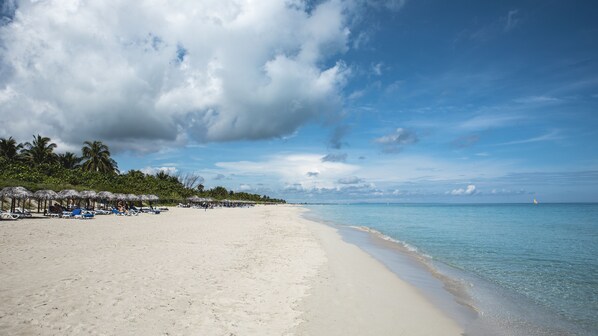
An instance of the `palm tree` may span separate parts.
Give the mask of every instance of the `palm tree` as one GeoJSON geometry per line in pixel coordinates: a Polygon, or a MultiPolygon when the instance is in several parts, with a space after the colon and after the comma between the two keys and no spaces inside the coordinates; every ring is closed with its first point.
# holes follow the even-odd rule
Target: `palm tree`
{"type": "Polygon", "coordinates": [[[58,160],[62,167],[66,168],[67,169],[73,169],[78,168],[82,165],[80,163],[82,159],[83,158],[77,157],[75,153],[70,152],[66,152],[63,154],[58,154],[58,160]]]}
{"type": "Polygon", "coordinates": [[[12,136],[8,138],[0,138],[0,157],[5,158],[10,161],[18,159],[19,155],[19,151],[24,147],[22,143],[17,144],[16,140],[12,136]]]}
{"type": "Polygon", "coordinates": [[[160,180],[166,180],[171,177],[166,171],[161,170],[157,172],[155,176],[160,180]]]}
{"type": "Polygon", "coordinates": [[[82,154],[83,162],[82,166],[84,170],[107,173],[118,173],[118,169],[116,161],[111,158],[108,146],[99,141],[85,141],[82,150],[82,154]]]}
{"type": "Polygon", "coordinates": [[[58,146],[54,143],[50,143],[51,139],[48,137],[43,137],[38,134],[37,136],[33,136],[33,140],[31,143],[27,142],[24,144],[24,148],[22,152],[24,159],[34,164],[52,163],[56,160],[56,156],[53,151],[58,146]]]}

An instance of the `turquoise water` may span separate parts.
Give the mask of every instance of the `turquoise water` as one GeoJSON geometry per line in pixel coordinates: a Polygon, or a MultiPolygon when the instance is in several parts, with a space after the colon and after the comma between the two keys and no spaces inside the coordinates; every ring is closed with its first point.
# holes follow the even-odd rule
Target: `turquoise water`
{"type": "Polygon", "coordinates": [[[598,335],[598,204],[509,204],[481,205],[413,204],[405,205],[389,204],[356,204],[352,205],[314,205],[308,207],[317,218],[343,225],[368,227],[412,248],[414,252],[428,260],[442,273],[463,282],[472,298],[477,310],[481,312],[484,328],[478,326],[470,328],[468,334],[482,333],[488,333],[488,327],[497,335],[598,335]]]}

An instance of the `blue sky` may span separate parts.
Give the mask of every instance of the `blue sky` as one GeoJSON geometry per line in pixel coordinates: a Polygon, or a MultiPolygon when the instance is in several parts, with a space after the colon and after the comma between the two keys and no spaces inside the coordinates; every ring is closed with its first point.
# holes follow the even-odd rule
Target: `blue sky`
{"type": "Polygon", "coordinates": [[[131,4],[122,0],[100,5],[77,1],[4,1],[0,31],[0,117],[7,122],[0,126],[0,137],[13,136],[24,142],[36,133],[51,136],[63,150],[78,151],[83,140],[101,140],[110,145],[121,170],[193,172],[202,176],[207,187],[222,185],[232,190],[253,192],[303,202],[530,202],[534,197],[543,202],[598,201],[598,38],[598,7],[591,1],[367,1],[263,1],[258,4],[243,1],[185,2],[148,1],[131,4]],[[133,19],[126,15],[133,10],[139,14],[133,19]]]}

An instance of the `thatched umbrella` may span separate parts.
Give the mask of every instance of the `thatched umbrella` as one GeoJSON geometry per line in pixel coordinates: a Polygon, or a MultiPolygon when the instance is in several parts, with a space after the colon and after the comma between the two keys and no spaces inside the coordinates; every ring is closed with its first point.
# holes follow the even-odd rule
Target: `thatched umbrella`
{"type": "Polygon", "coordinates": [[[96,199],[100,200],[101,201],[106,201],[106,203],[109,201],[114,200],[114,194],[108,191],[101,191],[96,194],[96,199]]]}
{"type": "Polygon", "coordinates": [[[116,200],[123,201],[127,199],[127,198],[126,194],[119,193],[115,193],[114,195],[114,199],[116,200]]]}
{"type": "Polygon", "coordinates": [[[91,190],[83,190],[85,191],[81,191],[80,194],[81,199],[85,199],[87,201],[86,203],[86,207],[89,207],[90,201],[91,199],[95,199],[97,197],[97,193],[95,191],[91,190]]]}
{"type": "Polygon", "coordinates": [[[143,208],[143,201],[149,201],[149,196],[144,194],[140,195],[139,194],[138,198],[140,202],[141,206],[140,207],[141,211],[143,208]]]}
{"type": "Polygon", "coordinates": [[[137,195],[133,194],[126,194],[126,202],[127,200],[129,202],[129,206],[140,199],[139,198],[137,195]]]}
{"type": "MultiPolygon", "coordinates": [[[[24,200],[33,196],[34,195],[30,191],[23,187],[18,186],[16,187],[7,187],[0,190],[0,197],[11,197],[11,212],[14,212],[15,208],[15,200],[19,200],[19,205],[21,200],[24,200]]],[[[3,207],[3,201],[2,204],[3,207]]]]}
{"type": "Polygon", "coordinates": [[[41,202],[39,201],[43,201],[44,207],[44,213],[46,212],[47,206],[47,201],[50,201],[58,198],[58,195],[55,191],[51,190],[37,190],[39,191],[34,192],[33,197],[37,199],[38,201],[38,214],[40,211],[40,206],[41,202]]]}
{"type": "Polygon", "coordinates": [[[59,192],[58,193],[59,199],[62,199],[67,200],[67,208],[70,202],[68,201],[71,201],[75,199],[80,199],[81,197],[79,192],[75,190],[69,189],[65,190],[63,190],[59,192]]]}
{"type": "Polygon", "coordinates": [[[156,201],[159,200],[159,197],[155,195],[151,194],[146,196],[148,196],[148,199],[150,207],[152,206],[152,201],[156,201]]]}
{"type": "Polygon", "coordinates": [[[114,198],[114,194],[108,191],[102,191],[96,194],[96,198],[100,200],[113,200],[114,198]]]}

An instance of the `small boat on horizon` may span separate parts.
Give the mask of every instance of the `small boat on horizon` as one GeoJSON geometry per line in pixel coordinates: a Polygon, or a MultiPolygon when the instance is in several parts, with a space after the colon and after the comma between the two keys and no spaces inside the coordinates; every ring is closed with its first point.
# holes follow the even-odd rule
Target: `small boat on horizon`
{"type": "Polygon", "coordinates": [[[533,204],[536,205],[540,204],[539,203],[536,199],[535,197],[533,200],[533,204]]]}

